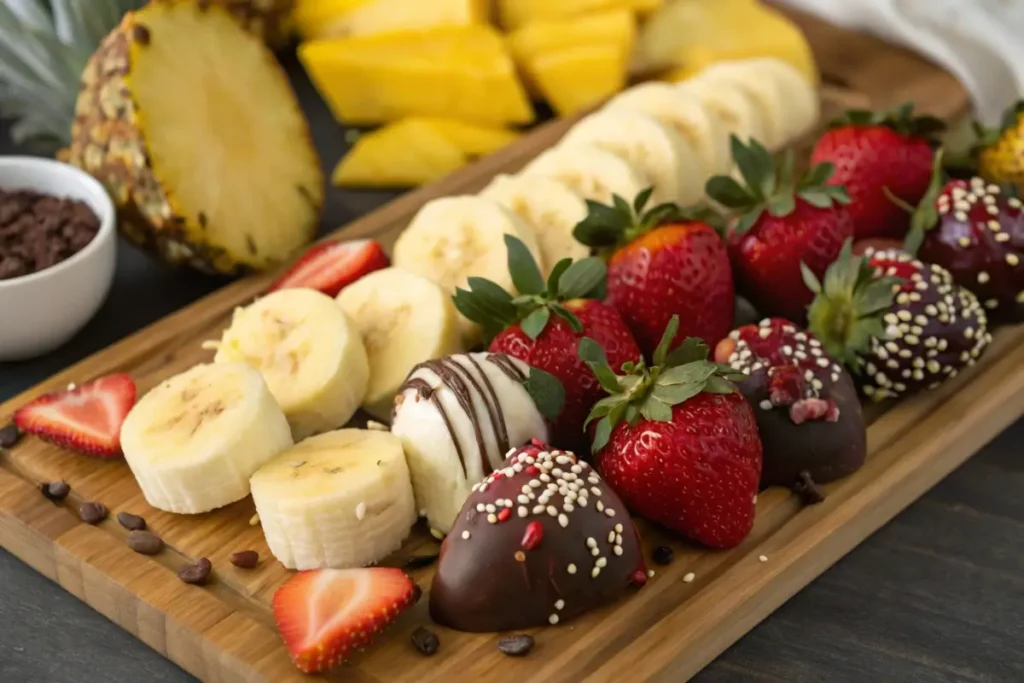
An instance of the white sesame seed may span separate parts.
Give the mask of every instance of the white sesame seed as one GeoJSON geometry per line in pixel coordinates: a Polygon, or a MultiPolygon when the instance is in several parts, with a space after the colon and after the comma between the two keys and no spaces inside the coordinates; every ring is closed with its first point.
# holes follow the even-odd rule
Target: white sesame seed
{"type": "Polygon", "coordinates": [[[604,557],[600,557],[595,561],[595,566],[599,568],[604,568],[607,564],[607,559],[604,557]]]}
{"type": "Polygon", "coordinates": [[[759,559],[759,561],[763,563],[768,561],[768,557],[764,555],[760,555],[758,559],[759,559]]]}
{"type": "Polygon", "coordinates": [[[591,575],[592,578],[596,578],[600,573],[600,568],[596,566],[592,568],[591,575]]]}
{"type": "Polygon", "coordinates": [[[528,516],[529,512],[529,510],[524,506],[520,506],[518,509],[518,516],[522,518],[524,518],[528,516]]]}
{"type": "Polygon", "coordinates": [[[597,540],[592,537],[588,537],[586,541],[586,544],[588,548],[593,549],[597,547],[597,540]]]}
{"type": "Polygon", "coordinates": [[[623,526],[621,523],[617,523],[616,525],[615,523],[614,529],[616,532],[621,534],[623,531],[623,526]]]}
{"type": "Polygon", "coordinates": [[[954,218],[958,221],[962,222],[966,222],[968,218],[967,214],[963,211],[956,211],[954,214],[954,218]]]}
{"type": "Polygon", "coordinates": [[[603,501],[598,500],[596,503],[596,508],[599,512],[604,510],[604,506],[602,502],[603,501]]]}
{"type": "Polygon", "coordinates": [[[541,504],[537,504],[539,505],[535,505],[532,509],[532,513],[535,514],[542,514],[545,510],[545,505],[541,504]]]}
{"type": "Polygon", "coordinates": [[[654,576],[655,576],[655,570],[651,569],[647,572],[648,577],[650,578],[654,576]]]}
{"type": "Polygon", "coordinates": [[[464,530],[461,535],[462,539],[467,540],[469,539],[471,535],[469,530],[464,530]]]}
{"type": "Polygon", "coordinates": [[[567,568],[567,572],[570,574],[576,574],[577,569],[575,564],[569,564],[567,568]]]}
{"type": "Polygon", "coordinates": [[[773,407],[769,399],[765,399],[760,401],[759,406],[762,410],[766,410],[767,411],[772,410],[773,407]]]}
{"type": "Polygon", "coordinates": [[[558,611],[563,609],[565,604],[564,600],[560,599],[555,602],[555,607],[558,611]]]}
{"type": "Polygon", "coordinates": [[[493,524],[497,523],[497,519],[496,515],[492,514],[488,514],[487,517],[487,521],[492,524],[493,524]]]}
{"type": "Polygon", "coordinates": [[[1008,264],[1012,266],[1017,266],[1020,261],[1019,257],[1016,254],[1010,253],[1006,255],[1005,259],[1008,264]]]}
{"type": "Polygon", "coordinates": [[[622,543],[622,538],[621,534],[617,533],[615,535],[614,544],[617,545],[621,545],[622,543]]]}
{"type": "Polygon", "coordinates": [[[604,510],[605,514],[609,517],[614,517],[616,513],[615,514],[615,510],[609,507],[604,510]]]}
{"type": "Polygon", "coordinates": [[[690,572],[685,575],[684,574],[683,581],[685,583],[689,583],[693,582],[695,578],[695,574],[692,572],[690,572]]]}
{"type": "Polygon", "coordinates": [[[591,555],[595,557],[599,556],[601,551],[599,550],[601,549],[594,547],[591,551],[591,555]]]}
{"type": "Polygon", "coordinates": [[[613,547],[613,552],[616,556],[620,556],[623,554],[623,550],[622,546],[618,545],[617,545],[613,547]]]}
{"type": "Polygon", "coordinates": [[[559,619],[559,618],[557,614],[553,614],[551,615],[550,615],[548,620],[551,625],[554,625],[558,623],[559,619]]]}
{"type": "Polygon", "coordinates": [[[564,528],[568,527],[569,522],[568,517],[564,514],[559,514],[557,518],[560,525],[564,528]]]}
{"type": "Polygon", "coordinates": [[[989,274],[985,271],[980,271],[977,275],[977,279],[978,283],[983,284],[987,283],[990,279],[989,274]]]}

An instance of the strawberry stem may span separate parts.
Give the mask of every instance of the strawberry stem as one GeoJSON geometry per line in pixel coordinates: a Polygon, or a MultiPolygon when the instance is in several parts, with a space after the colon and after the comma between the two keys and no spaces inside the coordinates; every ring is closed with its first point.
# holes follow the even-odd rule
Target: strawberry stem
{"type": "Polygon", "coordinates": [[[609,252],[631,242],[659,226],[675,222],[702,221],[717,229],[722,227],[720,217],[704,204],[685,208],[673,203],[663,203],[646,210],[653,188],[647,188],[635,197],[632,205],[619,195],[613,195],[612,204],[605,204],[592,200],[587,200],[588,214],[574,229],[573,236],[578,242],[596,248],[602,252],[609,252]]]}

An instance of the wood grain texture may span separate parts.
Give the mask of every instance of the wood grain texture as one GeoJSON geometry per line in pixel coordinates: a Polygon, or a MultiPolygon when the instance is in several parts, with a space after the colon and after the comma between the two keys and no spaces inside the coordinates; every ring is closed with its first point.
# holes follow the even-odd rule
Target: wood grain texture
{"type": "MultiPolygon", "coordinates": [[[[631,597],[563,627],[537,630],[538,646],[528,659],[512,660],[497,654],[492,636],[455,633],[438,627],[443,649],[432,659],[421,658],[408,644],[410,631],[427,621],[425,600],[404,616],[380,643],[343,669],[317,678],[300,675],[292,666],[277,635],[269,609],[270,597],[289,574],[272,559],[258,527],[247,524],[254,510],[250,499],[205,515],[180,517],[149,508],[125,465],[72,455],[29,438],[3,455],[0,473],[0,545],[203,681],[422,680],[682,680],[689,677],[1020,415],[1024,407],[1024,328],[1003,329],[976,367],[936,391],[870,411],[869,462],[859,474],[827,487],[826,503],[802,510],[787,492],[771,489],[760,496],[755,530],[742,546],[727,552],[707,552],[685,546],[657,530],[642,527],[647,548],[665,544],[676,549],[676,560],[631,597]],[[123,510],[144,516],[169,549],[154,558],[134,554],[124,544],[125,533],[112,517],[123,510]],[[210,558],[215,578],[207,587],[187,586],[176,579],[175,570],[199,557],[210,558]],[[100,500],[113,511],[110,519],[94,528],[79,522],[75,510],[85,501],[100,500]],[[38,483],[54,479],[68,480],[74,492],[65,503],[51,504],[38,493],[38,483]],[[264,560],[254,571],[236,569],[226,560],[233,551],[257,549],[264,560]],[[690,571],[698,577],[690,584],[681,580],[690,571]]],[[[945,117],[959,116],[966,108],[966,94],[951,76],[905,51],[801,17],[824,73],[823,99],[826,117],[850,106],[887,106],[914,98],[923,110],[945,117]]],[[[269,274],[233,284],[59,374],[0,407],[1,416],[43,392],[117,371],[131,372],[143,393],[165,378],[212,357],[199,343],[219,336],[235,306],[253,300],[273,277],[269,274]]],[[[372,236],[389,245],[423,202],[437,196],[474,192],[498,172],[514,171],[562,136],[571,120],[544,125],[513,146],[434,185],[409,194],[344,228],[345,237],[372,236]]],[[[411,554],[436,551],[436,543],[420,528],[409,543],[385,564],[398,566],[411,554]]],[[[429,588],[431,568],[412,572],[420,587],[429,588]]]]}

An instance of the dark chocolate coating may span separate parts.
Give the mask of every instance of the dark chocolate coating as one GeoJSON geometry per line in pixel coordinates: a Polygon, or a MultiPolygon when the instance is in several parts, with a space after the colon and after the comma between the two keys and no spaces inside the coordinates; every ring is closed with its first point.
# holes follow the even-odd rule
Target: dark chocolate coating
{"type": "Polygon", "coordinates": [[[505,464],[474,489],[442,546],[430,594],[430,614],[434,621],[454,629],[471,632],[495,632],[562,623],[623,595],[630,589],[634,574],[643,567],[639,538],[624,504],[589,465],[567,452],[557,450],[536,441],[511,453],[505,464]]]}

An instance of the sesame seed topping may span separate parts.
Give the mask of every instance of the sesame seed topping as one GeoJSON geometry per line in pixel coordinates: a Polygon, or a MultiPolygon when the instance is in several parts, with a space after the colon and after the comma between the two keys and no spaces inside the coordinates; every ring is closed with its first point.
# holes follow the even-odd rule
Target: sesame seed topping
{"type": "Polygon", "coordinates": [[[595,566],[599,568],[604,568],[607,564],[607,559],[604,557],[600,557],[595,561],[595,566]]]}
{"type": "Polygon", "coordinates": [[[1008,233],[1002,232],[996,234],[994,238],[996,241],[1001,243],[1009,241],[1011,239],[1011,235],[1008,233]]]}
{"type": "Polygon", "coordinates": [[[983,284],[987,283],[990,279],[989,274],[985,271],[979,271],[977,278],[978,283],[983,284]]]}
{"type": "Polygon", "coordinates": [[[764,555],[760,555],[758,559],[759,559],[759,561],[763,563],[768,561],[768,557],[764,555]]]}
{"type": "Polygon", "coordinates": [[[467,540],[471,537],[470,531],[466,530],[464,530],[461,535],[461,539],[467,540]]]}
{"type": "Polygon", "coordinates": [[[617,523],[616,525],[615,523],[614,529],[616,532],[621,534],[623,531],[623,526],[621,523],[617,523]]]}
{"type": "Polygon", "coordinates": [[[487,521],[492,524],[493,524],[497,523],[497,519],[496,515],[492,513],[487,515],[487,521]]]}
{"type": "Polygon", "coordinates": [[[594,547],[591,551],[591,555],[595,557],[599,556],[601,551],[599,550],[601,549],[594,547]]]}
{"type": "Polygon", "coordinates": [[[557,519],[560,525],[564,528],[568,527],[569,522],[568,517],[564,514],[559,514],[557,519]]]}
{"type": "Polygon", "coordinates": [[[615,514],[615,510],[609,507],[604,510],[605,514],[609,517],[614,517],[616,513],[615,514]]]}
{"type": "Polygon", "coordinates": [[[647,574],[649,578],[653,577],[655,574],[655,570],[651,569],[649,570],[648,570],[647,574]]]}
{"type": "Polygon", "coordinates": [[[563,609],[565,604],[564,600],[560,599],[555,602],[555,606],[556,610],[561,610],[563,609]]]}
{"type": "Polygon", "coordinates": [[[548,620],[551,625],[554,625],[558,623],[559,619],[558,615],[556,614],[551,614],[548,620]]]}
{"type": "Polygon", "coordinates": [[[773,407],[769,399],[764,399],[759,402],[759,407],[763,410],[772,410],[773,407]]]}
{"type": "Polygon", "coordinates": [[[596,566],[592,568],[591,575],[592,578],[596,578],[600,573],[600,567],[596,566]]]}
{"type": "Polygon", "coordinates": [[[620,556],[623,554],[623,550],[621,546],[617,545],[613,547],[613,552],[616,556],[620,556]]]}
{"type": "Polygon", "coordinates": [[[586,544],[588,548],[593,549],[597,547],[597,540],[592,537],[588,537],[586,541],[586,544]]]}
{"type": "Polygon", "coordinates": [[[596,508],[599,512],[604,510],[604,506],[602,502],[603,501],[598,500],[596,503],[596,508]]]}
{"type": "Polygon", "coordinates": [[[999,221],[995,220],[989,220],[986,225],[993,232],[999,232],[1001,228],[999,221]]]}
{"type": "Polygon", "coordinates": [[[695,574],[692,572],[690,572],[685,575],[684,574],[683,581],[685,583],[689,583],[693,582],[695,578],[695,574]]]}
{"type": "Polygon", "coordinates": [[[524,518],[529,515],[529,510],[524,506],[520,506],[517,511],[519,517],[524,518]]]}
{"type": "Polygon", "coordinates": [[[567,572],[570,574],[576,574],[577,570],[576,565],[574,564],[569,564],[567,568],[567,572]]]}
{"type": "Polygon", "coordinates": [[[546,508],[547,513],[551,516],[555,517],[559,514],[557,510],[554,506],[550,505],[549,504],[546,508]]]}
{"type": "Polygon", "coordinates": [[[954,214],[954,218],[958,221],[962,222],[966,222],[968,218],[967,214],[963,211],[956,211],[954,214]]]}
{"type": "Polygon", "coordinates": [[[1019,257],[1016,254],[1010,253],[1006,255],[1005,259],[1008,264],[1012,266],[1017,266],[1020,261],[1019,257]]]}

